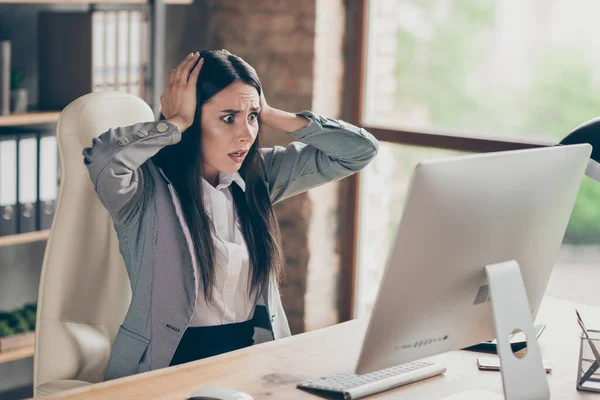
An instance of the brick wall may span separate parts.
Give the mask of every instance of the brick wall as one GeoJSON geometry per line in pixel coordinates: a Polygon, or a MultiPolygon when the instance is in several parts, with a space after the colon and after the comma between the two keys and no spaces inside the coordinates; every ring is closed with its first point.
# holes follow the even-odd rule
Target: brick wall
{"type": "MultiPolygon", "coordinates": [[[[344,13],[343,0],[214,0],[202,2],[197,0],[191,7],[169,7],[168,30],[171,45],[167,45],[167,71],[173,68],[182,57],[195,49],[208,48],[224,48],[240,56],[256,68],[263,85],[269,105],[291,112],[298,112],[307,109],[339,118],[343,76],[342,45],[344,26],[344,13]]],[[[337,282],[339,270],[339,258],[337,242],[338,200],[336,184],[330,184],[284,201],[275,206],[282,233],[286,267],[287,282],[281,289],[284,306],[287,312],[292,332],[296,333],[337,323],[337,282]]],[[[284,145],[289,144],[290,136],[264,128],[261,139],[263,146],[284,145]]]]}

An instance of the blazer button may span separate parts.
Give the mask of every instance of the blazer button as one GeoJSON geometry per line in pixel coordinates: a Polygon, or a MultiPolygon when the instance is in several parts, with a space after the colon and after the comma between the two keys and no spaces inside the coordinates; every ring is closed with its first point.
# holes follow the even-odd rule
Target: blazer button
{"type": "Polygon", "coordinates": [[[136,134],[139,138],[143,138],[148,136],[148,131],[143,129],[141,130],[139,130],[136,134]]]}
{"type": "Polygon", "coordinates": [[[129,143],[129,139],[126,137],[122,136],[117,139],[118,145],[122,147],[123,146],[127,145],[129,143]]]}
{"type": "Polygon", "coordinates": [[[157,130],[162,133],[168,130],[168,125],[166,123],[162,122],[161,122],[157,124],[157,130]]]}

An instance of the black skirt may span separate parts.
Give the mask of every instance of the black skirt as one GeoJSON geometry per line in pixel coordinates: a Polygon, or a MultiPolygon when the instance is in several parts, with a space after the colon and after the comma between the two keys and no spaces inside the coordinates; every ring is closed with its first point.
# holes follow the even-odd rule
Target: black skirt
{"type": "Polygon", "coordinates": [[[247,347],[253,345],[254,325],[252,319],[244,322],[222,325],[203,327],[188,327],[185,332],[181,340],[171,361],[170,366],[177,365],[217,355],[247,347]]]}

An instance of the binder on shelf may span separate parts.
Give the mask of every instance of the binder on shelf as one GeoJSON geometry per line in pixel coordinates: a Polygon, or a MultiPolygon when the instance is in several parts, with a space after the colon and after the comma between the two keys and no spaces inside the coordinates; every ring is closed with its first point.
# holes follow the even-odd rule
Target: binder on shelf
{"type": "Polygon", "coordinates": [[[117,73],[116,75],[117,65],[117,11],[107,11],[105,14],[105,68],[106,90],[110,91],[114,91],[116,87],[117,73]]]}
{"type": "Polygon", "coordinates": [[[130,12],[129,26],[129,70],[128,79],[129,83],[128,92],[139,97],[143,97],[143,94],[141,86],[142,66],[142,47],[143,43],[142,38],[142,23],[143,15],[141,11],[134,11],[136,10],[130,12]]]}
{"type": "Polygon", "coordinates": [[[38,229],[41,230],[49,229],[53,221],[58,190],[58,151],[56,133],[52,130],[40,132],[39,139],[38,181],[39,189],[39,201],[38,208],[39,224],[38,229]]]}
{"type": "Polygon", "coordinates": [[[142,87],[142,97],[148,104],[152,104],[152,80],[151,57],[150,47],[152,36],[150,17],[149,13],[145,12],[142,14],[141,27],[141,36],[142,38],[140,46],[141,53],[142,75],[140,79],[140,83],[142,87]]]}
{"type": "Polygon", "coordinates": [[[117,76],[116,80],[117,84],[116,89],[123,92],[128,92],[129,56],[131,51],[129,47],[129,12],[126,10],[119,10],[117,14],[117,76]]]}
{"type": "Polygon", "coordinates": [[[10,82],[11,60],[11,42],[8,40],[4,40],[0,39],[0,115],[8,115],[10,112],[10,82]]]}
{"type": "Polygon", "coordinates": [[[92,13],[92,62],[93,68],[92,79],[93,83],[92,87],[94,92],[100,92],[105,90],[105,76],[104,78],[105,53],[104,39],[105,33],[105,17],[104,12],[97,11],[92,13]]]}
{"type": "Polygon", "coordinates": [[[7,134],[0,134],[0,236],[18,234],[17,191],[17,139],[15,135],[7,134]]]}
{"type": "Polygon", "coordinates": [[[17,146],[17,173],[18,177],[17,190],[18,215],[18,233],[32,232],[37,230],[37,202],[38,198],[37,187],[37,179],[38,165],[37,161],[38,155],[38,142],[37,133],[22,133],[18,135],[17,146]]]}

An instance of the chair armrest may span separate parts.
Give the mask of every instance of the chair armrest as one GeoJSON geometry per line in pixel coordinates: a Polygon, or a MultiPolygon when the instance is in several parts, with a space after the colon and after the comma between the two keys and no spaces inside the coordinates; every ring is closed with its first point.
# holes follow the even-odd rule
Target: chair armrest
{"type": "Polygon", "coordinates": [[[53,381],[47,382],[37,387],[36,391],[35,396],[43,396],[50,395],[69,390],[89,385],[92,383],[78,380],[55,380],[53,381]]]}

